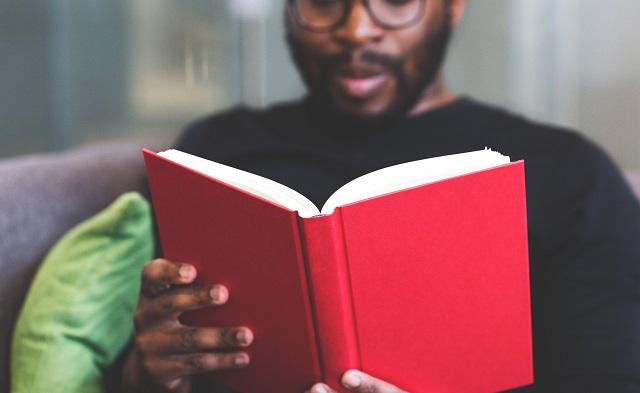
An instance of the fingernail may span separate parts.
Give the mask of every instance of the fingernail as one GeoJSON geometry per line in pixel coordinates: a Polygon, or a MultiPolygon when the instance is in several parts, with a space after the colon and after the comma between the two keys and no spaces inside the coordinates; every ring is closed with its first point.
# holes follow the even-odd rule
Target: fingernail
{"type": "Polygon", "coordinates": [[[188,280],[192,278],[195,273],[195,269],[193,266],[189,265],[182,265],[179,269],[179,273],[180,277],[184,280],[188,280]]]}
{"type": "Polygon", "coordinates": [[[326,387],[322,385],[315,385],[313,389],[313,393],[328,393],[328,391],[326,387]]]}
{"type": "Polygon", "coordinates": [[[222,304],[226,302],[228,298],[228,294],[226,290],[227,289],[220,285],[214,285],[210,290],[209,294],[214,304],[222,304]]]}
{"type": "Polygon", "coordinates": [[[237,342],[241,345],[249,345],[252,339],[252,335],[250,331],[246,329],[240,329],[236,334],[236,338],[237,342]]]}
{"type": "Polygon", "coordinates": [[[348,388],[356,388],[361,385],[361,380],[357,372],[353,371],[348,371],[343,377],[342,381],[344,386],[348,388]]]}
{"type": "Polygon", "coordinates": [[[249,361],[249,359],[248,355],[244,354],[240,354],[235,357],[234,362],[236,366],[240,366],[240,367],[248,365],[249,361]]]}

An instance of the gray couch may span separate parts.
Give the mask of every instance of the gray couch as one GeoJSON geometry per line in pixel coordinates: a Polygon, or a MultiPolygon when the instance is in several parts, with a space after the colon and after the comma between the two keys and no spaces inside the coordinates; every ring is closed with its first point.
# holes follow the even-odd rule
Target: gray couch
{"type": "MultiPolygon", "coordinates": [[[[8,393],[10,338],[13,324],[32,277],[45,253],[58,238],[72,226],[105,207],[121,193],[131,190],[141,190],[143,186],[143,165],[140,150],[142,143],[104,144],[59,154],[38,155],[0,161],[0,393],[8,393]]],[[[640,197],[640,174],[629,174],[629,178],[636,192],[640,197]]]]}
{"type": "Polygon", "coordinates": [[[144,143],[116,143],[99,145],[58,154],[48,154],[28,156],[0,161],[0,393],[9,392],[9,359],[11,331],[23,299],[33,275],[46,252],[61,235],[74,225],[105,207],[121,193],[131,190],[141,190],[143,186],[143,163],[140,148],[144,143]]]}

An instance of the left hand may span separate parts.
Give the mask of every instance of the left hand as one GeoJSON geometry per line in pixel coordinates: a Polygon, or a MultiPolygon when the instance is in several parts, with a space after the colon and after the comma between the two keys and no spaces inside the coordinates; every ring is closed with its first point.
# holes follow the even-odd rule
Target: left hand
{"type": "MultiPolygon", "coordinates": [[[[407,393],[407,392],[386,382],[377,379],[357,370],[348,370],[342,377],[341,381],[343,385],[350,390],[357,393],[407,393]]],[[[336,393],[335,391],[325,384],[319,383],[314,385],[311,389],[306,391],[305,393],[336,393]]]]}

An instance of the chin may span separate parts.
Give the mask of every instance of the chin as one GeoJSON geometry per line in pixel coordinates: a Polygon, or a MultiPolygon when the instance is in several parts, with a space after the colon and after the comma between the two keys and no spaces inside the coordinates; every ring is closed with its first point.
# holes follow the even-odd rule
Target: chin
{"type": "Polygon", "coordinates": [[[388,112],[387,108],[381,108],[373,107],[375,108],[356,106],[355,108],[354,106],[338,105],[338,109],[344,114],[348,116],[356,118],[360,118],[364,120],[369,119],[374,119],[382,117],[386,117],[388,112]]]}
{"type": "Polygon", "coordinates": [[[381,97],[373,97],[367,100],[357,99],[351,99],[343,96],[337,92],[326,89],[310,90],[308,97],[309,97],[316,112],[320,114],[322,120],[327,121],[338,127],[366,126],[368,128],[374,128],[385,127],[403,117],[407,112],[401,101],[393,98],[381,97]]]}
{"type": "Polygon", "coordinates": [[[393,99],[388,99],[385,97],[376,96],[365,99],[346,97],[336,92],[331,92],[329,96],[330,101],[332,101],[332,106],[340,112],[348,116],[365,119],[383,117],[387,114],[393,112],[396,106],[393,99]]]}
{"type": "Polygon", "coordinates": [[[346,102],[339,100],[334,100],[334,107],[344,116],[348,118],[353,122],[369,124],[385,124],[403,117],[404,112],[399,105],[394,105],[394,103],[381,103],[377,102],[369,103],[364,102],[360,103],[354,102],[346,102]]]}

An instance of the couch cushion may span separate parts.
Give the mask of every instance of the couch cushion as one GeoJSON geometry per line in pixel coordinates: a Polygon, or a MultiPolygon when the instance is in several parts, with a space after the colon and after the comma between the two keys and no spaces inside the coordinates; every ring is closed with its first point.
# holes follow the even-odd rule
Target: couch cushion
{"type": "Polygon", "coordinates": [[[130,192],[122,195],[106,209],[75,227],[57,242],[40,267],[34,278],[15,326],[11,359],[11,384],[13,393],[104,393],[103,373],[121,352],[133,334],[133,318],[140,286],[139,278],[143,265],[151,259],[153,250],[153,235],[150,206],[138,193],[130,192]]]}
{"type": "Polygon", "coordinates": [[[0,336],[0,392],[8,392],[8,364],[11,332],[15,319],[33,275],[44,255],[58,238],[73,226],[105,207],[119,195],[129,190],[141,190],[143,183],[143,163],[139,143],[104,144],[57,154],[45,154],[0,161],[0,246],[0,336]]]}

